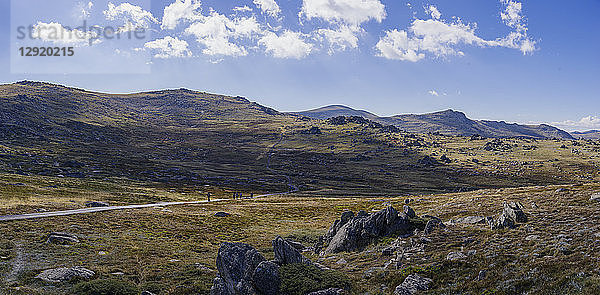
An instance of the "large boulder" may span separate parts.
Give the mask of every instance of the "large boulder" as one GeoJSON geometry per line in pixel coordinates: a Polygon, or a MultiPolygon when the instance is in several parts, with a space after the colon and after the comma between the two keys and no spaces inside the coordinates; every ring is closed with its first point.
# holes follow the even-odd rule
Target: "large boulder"
{"type": "Polygon", "coordinates": [[[297,263],[308,264],[312,264],[310,260],[303,256],[294,246],[284,239],[279,236],[272,242],[274,254],[275,254],[274,262],[280,265],[297,263]]]}
{"type": "Polygon", "coordinates": [[[514,202],[510,202],[506,203],[506,202],[503,204],[504,208],[504,212],[508,217],[516,222],[520,223],[524,223],[528,221],[527,215],[522,210],[523,206],[518,203],[514,202]]]}
{"type": "Polygon", "coordinates": [[[528,220],[527,216],[522,209],[523,206],[515,202],[503,203],[503,212],[495,219],[489,219],[491,229],[515,228],[517,223],[527,222],[528,220]]]}
{"type": "Polygon", "coordinates": [[[258,265],[266,260],[258,251],[248,244],[240,243],[223,243],[218,252],[216,263],[219,275],[215,280],[211,291],[211,295],[255,294],[256,291],[252,282],[253,276],[258,265]]]}
{"type": "Polygon", "coordinates": [[[53,232],[48,235],[47,239],[47,243],[57,244],[64,245],[79,243],[80,242],[77,236],[70,234],[62,232],[53,232]]]}
{"type": "Polygon", "coordinates": [[[34,278],[36,278],[49,283],[61,283],[68,282],[76,278],[81,279],[88,279],[92,278],[95,274],[94,272],[88,269],[81,267],[73,267],[71,268],[59,268],[46,270],[41,273],[34,278]]]}
{"type": "Polygon", "coordinates": [[[390,206],[382,210],[372,214],[358,214],[348,221],[336,231],[331,239],[325,239],[327,246],[323,253],[327,254],[348,251],[353,251],[363,249],[375,239],[397,233],[402,233],[406,234],[412,232],[415,227],[408,219],[405,213],[401,215],[392,207],[390,206]]]}
{"type": "Polygon", "coordinates": [[[252,279],[255,287],[259,294],[270,295],[275,295],[279,294],[280,289],[281,281],[279,273],[279,266],[273,262],[267,261],[262,261],[257,267],[254,272],[252,279]]]}
{"type": "Polygon", "coordinates": [[[394,295],[412,295],[416,294],[420,291],[425,291],[429,290],[429,285],[431,284],[432,280],[428,278],[424,278],[416,274],[410,274],[403,282],[403,283],[396,287],[395,292],[394,290],[394,295]]]}

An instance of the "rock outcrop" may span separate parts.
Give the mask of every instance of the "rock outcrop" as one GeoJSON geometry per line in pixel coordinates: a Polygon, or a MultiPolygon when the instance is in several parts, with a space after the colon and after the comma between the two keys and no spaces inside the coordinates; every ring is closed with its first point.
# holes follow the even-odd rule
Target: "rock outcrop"
{"type": "Polygon", "coordinates": [[[396,287],[395,292],[394,290],[394,295],[412,295],[416,294],[420,291],[425,291],[429,290],[429,285],[431,284],[432,280],[428,278],[424,278],[416,274],[410,274],[403,282],[403,283],[396,287]]]}
{"type": "Polygon", "coordinates": [[[80,242],[77,236],[70,234],[62,232],[53,232],[48,235],[47,239],[47,243],[57,244],[64,245],[79,243],[80,242]]]}
{"type": "Polygon", "coordinates": [[[279,270],[280,265],[300,263],[310,265],[314,264],[308,258],[304,257],[294,245],[288,241],[278,236],[272,241],[275,261],[267,261],[258,251],[248,244],[238,243],[223,243],[218,251],[217,260],[217,267],[219,274],[214,280],[210,293],[212,295],[250,295],[255,294],[274,295],[279,294],[280,290],[281,280],[279,270]]]}
{"type": "Polygon", "coordinates": [[[49,283],[61,283],[68,282],[76,278],[83,279],[88,279],[92,278],[95,274],[94,272],[88,269],[81,267],[73,267],[71,268],[59,268],[46,270],[41,273],[34,278],[36,278],[49,283]]]}
{"type": "Polygon", "coordinates": [[[524,223],[528,221],[527,215],[524,213],[522,205],[516,202],[505,202],[503,205],[504,208],[502,213],[495,219],[488,219],[491,229],[515,228],[517,223],[524,223]]]}
{"type": "Polygon", "coordinates": [[[219,276],[214,281],[210,294],[215,295],[254,294],[256,293],[253,283],[253,276],[258,265],[266,260],[258,251],[248,244],[238,243],[223,243],[219,249],[216,261],[217,268],[219,272],[219,276]]]}
{"type": "Polygon", "coordinates": [[[400,214],[392,207],[391,206],[372,214],[368,214],[364,211],[360,212],[355,216],[352,212],[347,213],[345,212],[340,220],[337,219],[323,239],[326,246],[324,253],[328,254],[349,251],[361,250],[377,238],[388,236],[392,234],[399,233],[407,234],[412,232],[415,227],[409,220],[409,215],[415,214],[410,207],[405,206],[404,213],[400,214]]]}
{"type": "Polygon", "coordinates": [[[253,283],[259,294],[270,295],[275,295],[279,294],[280,289],[281,281],[279,274],[279,266],[272,262],[268,261],[264,261],[259,264],[255,270],[252,279],[253,283]]]}
{"type": "Polygon", "coordinates": [[[301,254],[294,246],[284,239],[278,236],[272,243],[275,256],[274,262],[280,265],[297,263],[308,264],[312,264],[312,262],[301,254]]]}

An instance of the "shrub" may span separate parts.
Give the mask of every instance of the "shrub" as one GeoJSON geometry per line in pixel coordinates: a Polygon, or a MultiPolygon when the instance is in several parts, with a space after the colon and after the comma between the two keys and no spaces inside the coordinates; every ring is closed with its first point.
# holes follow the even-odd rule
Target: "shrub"
{"type": "Polygon", "coordinates": [[[313,265],[297,264],[287,264],[289,265],[284,265],[279,269],[281,280],[281,293],[289,295],[304,295],[316,291],[332,288],[350,289],[350,282],[349,278],[339,272],[331,270],[322,270],[313,265]]]}
{"type": "Polygon", "coordinates": [[[73,294],[84,295],[139,295],[140,292],[136,286],[129,282],[116,280],[103,280],[99,279],[91,281],[79,283],[73,287],[73,294]]]}

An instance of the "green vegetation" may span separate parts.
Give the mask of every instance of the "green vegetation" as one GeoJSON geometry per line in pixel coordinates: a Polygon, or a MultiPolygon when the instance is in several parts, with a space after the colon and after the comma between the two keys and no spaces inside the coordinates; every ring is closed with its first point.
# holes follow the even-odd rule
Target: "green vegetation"
{"type": "Polygon", "coordinates": [[[99,280],[95,280],[88,282],[82,282],[75,285],[72,290],[73,294],[84,295],[138,295],[140,292],[134,284],[125,281],[111,280],[99,280]]]}
{"type": "Polygon", "coordinates": [[[304,295],[313,292],[331,288],[339,288],[349,290],[350,288],[350,279],[337,271],[321,270],[315,266],[303,264],[290,264],[280,267],[280,273],[282,282],[281,289],[281,294],[298,295],[304,295]]]}

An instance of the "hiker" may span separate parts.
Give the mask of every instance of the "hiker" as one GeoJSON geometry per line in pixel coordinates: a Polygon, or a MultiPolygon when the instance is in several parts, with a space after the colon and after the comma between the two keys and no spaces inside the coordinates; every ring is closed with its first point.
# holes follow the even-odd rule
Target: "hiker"
{"type": "Polygon", "coordinates": [[[207,202],[210,202],[210,198],[211,194],[209,191],[207,194],[207,202]]]}

